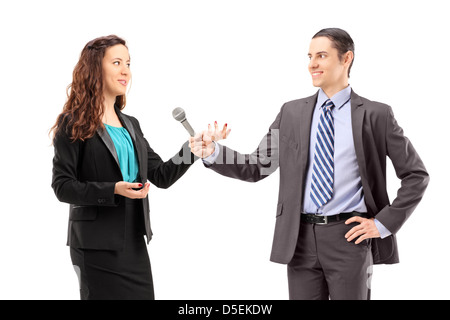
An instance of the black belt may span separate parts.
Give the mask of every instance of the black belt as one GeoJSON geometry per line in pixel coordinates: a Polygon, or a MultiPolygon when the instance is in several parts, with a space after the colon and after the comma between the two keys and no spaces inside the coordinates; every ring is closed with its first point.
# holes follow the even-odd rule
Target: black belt
{"type": "Polygon", "coordinates": [[[343,220],[346,220],[352,217],[357,216],[365,218],[369,218],[368,217],[367,213],[362,213],[354,211],[352,212],[346,212],[330,216],[327,216],[311,214],[302,213],[301,216],[301,221],[313,224],[327,224],[331,222],[335,222],[343,220]]]}

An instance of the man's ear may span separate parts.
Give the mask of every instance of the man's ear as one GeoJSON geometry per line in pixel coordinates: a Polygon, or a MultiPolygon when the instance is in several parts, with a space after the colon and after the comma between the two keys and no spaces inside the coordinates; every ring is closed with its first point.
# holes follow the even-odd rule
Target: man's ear
{"type": "Polygon", "coordinates": [[[349,65],[350,65],[353,60],[354,56],[354,53],[351,51],[347,51],[344,56],[344,64],[349,65]]]}

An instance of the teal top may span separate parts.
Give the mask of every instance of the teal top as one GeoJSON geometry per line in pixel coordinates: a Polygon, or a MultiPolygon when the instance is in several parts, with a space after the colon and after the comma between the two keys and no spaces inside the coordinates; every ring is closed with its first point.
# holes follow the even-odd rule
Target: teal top
{"type": "Polygon", "coordinates": [[[130,182],[135,182],[139,172],[138,162],[132,140],[127,130],[123,127],[116,127],[104,124],[114,144],[119,161],[119,163],[123,178],[123,181],[130,182]]]}

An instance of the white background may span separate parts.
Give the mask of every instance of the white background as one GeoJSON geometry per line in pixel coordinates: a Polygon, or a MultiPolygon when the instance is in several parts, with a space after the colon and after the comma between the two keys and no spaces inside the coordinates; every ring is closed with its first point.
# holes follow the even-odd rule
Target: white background
{"type": "MultiPolygon", "coordinates": [[[[252,152],[275,118],[283,102],[315,94],[307,69],[307,54],[311,37],[323,27],[339,27],[348,31],[357,45],[350,83],[359,95],[392,105],[397,120],[421,156],[431,176],[431,181],[424,198],[412,216],[398,233],[401,264],[374,267],[372,299],[449,299],[448,207],[448,143],[446,139],[449,122],[449,50],[447,1],[378,1],[373,4],[366,1],[210,1],[16,1],[2,2],[0,13],[1,167],[0,272],[0,299],[79,299],[77,280],[66,245],[68,204],[58,202],[50,186],[53,151],[48,134],[66,99],[65,91],[82,48],[88,41],[99,36],[117,34],[128,41],[132,62],[133,79],[125,112],[138,118],[147,139],[163,159],[168,160],[188,137],[184,129],[171,116],[172,108],[183,107],[192,126],[198,131],[217,120],[221,126],[226,121],[233,132],[225,144],[243,153],[252,152]]],[[[286,266],[269,262],[278,193],[278,172],[256,184],[229,179],[215,174],[198,162],[169,190],[161,190],[152,185],[150,193],[151,215],[154,237],[148,248],[152,265],[156,299],[288,299],[286,266]]],[[[395,197],[399,181],[390,165],[388,169],[388,186],[391,199],[395,197]]]]}

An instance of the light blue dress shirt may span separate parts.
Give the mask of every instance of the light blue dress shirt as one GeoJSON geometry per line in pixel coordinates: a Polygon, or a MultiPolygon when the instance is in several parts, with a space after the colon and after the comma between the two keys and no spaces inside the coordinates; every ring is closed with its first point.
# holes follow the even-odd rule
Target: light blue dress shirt
{"type": "Polygon", "coordinates": [[[126,128],[122,127],[116,127],[104,124],[114,144],[119,161],[119,163],[123,178],[123,181],[130,182],[135,182],[139,172],[138,162],[132,140],[126,128]]]}
{"type": "Polygon", "coordinates": [[[323,206],[318,208],[310,197],[313,165],[317,136],[317,132],[321,111],[321,107],[329,97],[320,89],[313,114],[310,137],[309,164],[307,172],[304,194],[303,212],[329,216],[345,212],[367,212],[367,208],[364,202],[364,195],[353,140],[353,136],[351,120],[351,105],[350,101],[351,87],[347,87],[330,98],[335,107],[331,110],[334,121],[335,135],[334,144],[334,178],[333,197],[323,206]]]}
{"type": "MultiPolygon", "coordinates": [[[[340,91],[330,98],[335,107],[332,110],[335,131],[334,178],[333,196],[331,200],[321,207],[317,207],[310,197],[313,161],[317,136],[317,131],[322,105],[329,97],[320,89],[314,111],[311,127],[310,139],[309,162],[305,187],[304,194],[303,212],[327,216],[335,215],[344,212],[367,212],[367,208],[364,201],[364,194],[356,156],[353,138],[351,115],[351,87],[347,86],[346,88],[340,91]]],[[[373,219],[382,239],[392,234],[377,219],[373,219]]]]}
{"type": "MultiPolygon", "coordinates": [[[[303,209],[302,212],[307,213],[328,216],[335,215],[344,212],[367,212],[367,208],[364,201],[364,195],[354,146],[351,117],[351,87],[349,86],[334,95],[331,100],[335,106],[332,110],[332,114],[334,119],[335,137],[334,170],[334,181],[333,196],[331,200],[323,206],[319,208],[315,205],[310,196],[312,175],[313,160],[317,135],[318,122],[320,117],[321,107],[326,100],[329,99],[322,89],[320,89],[312,120],[310,138],[309,163],[307,174],[307,179],[305,184],[303,209]]],[[[373,219],[382,239],[392,234],[377,219],[373,219]]],[[[217,145],[213,154],[202,160],[207,163],[213,163],[218,156],[220,150],[217,145]]]]}

